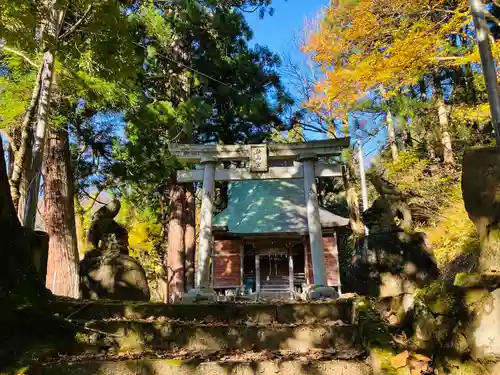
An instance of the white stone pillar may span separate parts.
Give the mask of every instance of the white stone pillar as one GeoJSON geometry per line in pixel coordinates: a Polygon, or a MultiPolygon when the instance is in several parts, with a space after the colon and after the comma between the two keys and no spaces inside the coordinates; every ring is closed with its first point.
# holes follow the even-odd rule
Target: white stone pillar
{"type": "Polygon", "coordinates": [[[325,286],[326,282],[326,276],[324,250],[323,241],[322,230],[320,221],[319,206],[317,195],[317,187],[315,181],[315,175],[314,168],[316,157],[312,156],[302,157],[304,176],[304,184],[308,226],[313,270],[313,281],[316,286],[325,286]]]}
{"type": "Polygon", "coordinates": [[[198,261],[196,273],[196,287],[197,289],[210,287],[210,257],[212,245],[212,231],[213,205],[215,181],[215,170],[216,160],[213,158],[204,157],[200,162],[204,165],[203,188],[203,192],[201,210],[200,227],[198,251],[198,261]]]}

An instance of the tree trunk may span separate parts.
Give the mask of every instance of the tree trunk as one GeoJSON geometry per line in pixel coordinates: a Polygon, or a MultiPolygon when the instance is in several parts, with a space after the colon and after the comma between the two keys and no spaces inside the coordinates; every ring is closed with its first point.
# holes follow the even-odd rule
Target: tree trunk
{"type": "Polygon", "coordinates": [[[75,220],[77,239],[78,250],[79,254],[84,254],[86,247],[86,242],[85,219],[85,211],[81,205],[77,197],[74,198],[75,216],[75,220]]]}
{"type": "Polygon", "coordinates": [[[18,202],[17,211],[20,222],[24,222],[24,216],[26,209],[27,200],[29,188],[30,184],[32,181],[33,176],[31,168],[32,156],[32,147],[33,135],[31,134],[28,142],[28,148],[25,153],[25,157],[24,160],[25,164],[23,168],[21,178],[18,189],[19,193],[19,197],[18,202]]]}
{"type": "Polygon", "coordinates": [[[50,132],[46,144],[46,156],[44,162],[44,220],[45,228],[50,237],[46,284],[47,288],[51,290],[53,294],[75,298],[80,298],[78,265],[79,260],[75,220],[73,179],[70,161],[70,154],[67,128],[54,132],[50,132]]]}
{"type": "Polygon", "coordinates": [[[185,205],[185,231],[184,236],[185,258],[185,291],[192,290],[195,286],[195,264],[196,242],[196,230],[195,228],[196,224],[195,219],[196,211],[195,193],[193,183],[186,184],[185,205]]]}
{"type": "Polygon", "coordinates": [[[52,88],[55,76],[55,58],[60,28],[63,22],[64,16],[64,10],[58,8],[57,0],[45,0],[46,14],[42,21],[41,38],[43,44],[44,50],[40,80],[40,94],[38,100],[37,112],[33,150],[33,158],[31,170],[33,177],[29,187],[27,198],[26,209],[24,219],[24,225],[29,228],[34,228],[38,201],[43,158],[49,114],[51,103],[52,88]]]}
{"type": "Polygon", "coordinates": [[[396,161],[398,158],[398,149],[396,141],[396,136],[395,131],[392,114],[390,110],[388,110],[386,116],[387,125],[388,133],[388,138],[392,156],[393,161],[396,161]]]}
{"type": "Polygon", "coordinates": [[[455,163],[450,132],[449,131],[449,126],[447,110],[444,101],[442,97],[438,97],[437,103],[438,109],[439,120],[441,137],[441,142],[443,146],[443,159],[445,164],[452,165],[455,163]]]}
{"type": "Polygon", "coordinates": [[[467,102],[473,104],[477,103],[477,99],[476,90],[474,84],[474,79],[472,67],[470,63],[466,63],[464,67],[465,80],[467,89],[467,102]]]}
{"type": "Polygon", "coordinates": [[[34,228],[37,209],[43,157],[46,139],[46,129],[49,115],[51,95],[54,72],[54,52],[48,49],[44,54],[43,64],[44,66],[41,78],[41,92],[38,104],[38,109],[36,125],[36,132],[34,141],[32,169],[33,177],[32,182],[29,186],[24,221],[24,225],[29,228],[34,228]]]}
{"type": "Polygon", "coordinates": [[[179,303],[182,298],[184,290],[184,241],[185,237],[184,226],[184,210],[185,198],[184,187],[174,180],[170,188],[170,212],[168,228],[168,246],[166,267],[167,271],[167,280],[169,292],[169,300],[173,303],[179,303]]]}
{"type": "Polygon", "coordinates": [[[434,89],[436,97],[436,101],[440,128],[440,133],[441,143],[443,147],[443,160],[445,164],[452,165],[454,164],[454,158],[452,145],[451,136],[449,132],[449,124],[447,110],[445,105],[443,92],[440,79],[438,75],[434,73],[433,77],[434,89]]]}
{"type": "Polygon", "coordinates": [[[350,224],[351,228],[355,235],[359,236],[363,236],[365,233],[364,226],[361,217],[359,206],[359,198],[355,188],[355,175],[353,163],[352,159],[352,155],[349,155],[343,175],[343,181],[346,193],[347,202],[349,214],[350,224]]]}
{"type": "Polygon", "coordinates": [[[27,166],[31,169],[31,156],[33,135],[32,126],[32,118],[36,108],[40,94],[41,78],[42,69],[40,69],[38,73],[35,81],[29,106],[24,116],[22,125],[21,126],[21,137],[19,146],[14,159],[12,174],[10,174],[10,191],[15,209],[17,210],[19,217],[23,217],[24,211],[20,214],[18,208],[18,204],[20,197],[20,186],[27,166]]]}

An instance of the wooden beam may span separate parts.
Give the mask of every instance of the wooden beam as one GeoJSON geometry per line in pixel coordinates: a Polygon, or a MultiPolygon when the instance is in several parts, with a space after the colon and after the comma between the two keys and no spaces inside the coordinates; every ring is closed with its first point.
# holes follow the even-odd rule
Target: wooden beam
{"type": "MultiPolygon", "coordinates": [[[[303,153],[314,154],[319,157],[339,155],[343,149],[349,147],[350,142],[350,138],[340,138],[336,139],[322,140],[298,143],[280,144],[268,144],[268,159],[292,159],[298,157],[303,153]]],[[[251,158],[251,145],[209,145],[187,144],[169,144],[169,149],[170,153],[180,159],[185,159],[194,161],[198,161],[205,155],[209,155],[219,160],[247,160],[251,158]]]]}
{"type": "MultiPolygon", "coordinates": [[[[296,166],[286,167],[270,167],[268,172],[250,172],[247,168],[221,169],[215,171],[215,180],[220,181],[258,180],[279,179],[296,179],[303,178],[303,168],[300,164],[296,166]]],[[[315,173],[316,177],[342,177],[342,169],[341,165],[330,165],[322,163],[316,163],[315,168],[315,173]]],[[[202,170],[193,170],[189,171],[177,171],[177,178],[178,182],[196,182],[203,181],[204,171],[202,170]]]]}

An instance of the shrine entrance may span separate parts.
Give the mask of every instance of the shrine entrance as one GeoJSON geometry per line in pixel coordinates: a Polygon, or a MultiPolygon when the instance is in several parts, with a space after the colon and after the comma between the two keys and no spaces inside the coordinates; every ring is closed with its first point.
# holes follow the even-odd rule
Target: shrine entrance
{"type": "Polygon", "coordinates": [[[340,280],[338,276],[338,258],[335,235],[335,227],[348,225],[349,220],[319,207],[316,184],[316,178],[342,178],[342,167],[331,160],[333,156],[338,156],[350,143],[349,137],[327,140],[287,144],[235,145],[193,145],[171,144],[168,148],[174,157],[200,163],[192,171],[177,171],[177,181],[182,182],[202,182],[203,190],[199,239],[197,252],[196,287],[195,293],[217,289],[226,289],[246,285],[247,280],[252,280],[257,293],[266,290],[279,290],[294,291],[297,283],[302,281],[320,287],[336,287],[340,293],[340,280]],[[213,220],[215,181],[230,181],[229,206],[213,220]],[[250,253],[255,257],[255,264],[251,266],[250,253]],[[292,249],[296,244],[300,247],[299,251],[292,249]],[[246,246],[252,244],[251,252],[246,246]],[[298,263],[294,268],[294,257],[298,263]],[[279,242],[279,246],[272,245],[279,242]]]}
{"type": "Polygon", "coordinates": [[[271,292],[275,293],[284,292],[291,292],[290,287],[290,282],[293,277],[293,268],[291,273],[290,270],[290,266],[289,255],[285,252],[274,252],[272,253],[259,255],[260,271],[260,292],[271,292]]]}

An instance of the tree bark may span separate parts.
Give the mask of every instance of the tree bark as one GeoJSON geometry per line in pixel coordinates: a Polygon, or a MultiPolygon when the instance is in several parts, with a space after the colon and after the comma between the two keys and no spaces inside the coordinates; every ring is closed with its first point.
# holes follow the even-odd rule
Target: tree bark
{"type": "Polygon", "coordinates": [[[168,229],[168,246],[166,266],[167,272],[167,279],[169,294],[169,302],[174,303],[179,303],[182,299],[184,288],[184,242],[185,238],[184,225],[184,214],[185,194],[183,186],[173,179],[174,181],[170,187],[170,209],[168,229]]]}
{"type": "Polygon", "coordinates": [[[18,188],[19,194],[18,204],[17,209],[18,216],[20,221],[23,222],[26,209],[29,187],[33,177],[31,168],[32,154],[32,146],[33,136],[31,133],[28,143],[28,148],[25,153],[25,157],[24,159],[25,165],[22,171],[21,180],[18,188]]]}
{"type": "Polygon", "coordinates": [[[15,209],[17,210],[19,218],[24,215],[24,210],[21,214],[18,208],[18,204],[20,197],[20,185],[27,166],[31,167],[31,152],[33,135],[32,126],[32,120],[40,94],[41,77],[42,67],[38,73],[35,81],[29,106],[24,116],[22,125],[21,126],[21,135],[20,144],[15,156],[12,174],[10,174],[10,191],[15,209]]]}
{"type": "Polygon", "coordinates": [[[440,133],[441,143],[443,147],[443,160],[445,164],[452,165],[454,164],[454,159],[452,143],[451,136],[449,130],[449,123],[447,111],[444,100],[443,89],[442,91],[441,81],[438,75],[434,73],[433,77],[434,89],[436,97],[436,102],[439,120],[440,129],[440,133]]]}
{"type": "Polygon", "coordinates": [[[386,116],[388,135],[389,144],[391,149],[391,153],[393,161],[396,161],[398,158],[398,149],[396,141],[396,137],[392,114],[390,110],[388,110],[386,116]]]}
{"type": "Polygon", "coordinates": [[[193,184],[186,184],[185,205],[185,227],[184,236],[185,258],[184,266],[185,268],[185,290],[187,291],[195,287],[195,264],[196,242],[196,223],[195,219],[196,211],[195,193],[193,184]]]}
{"type": "Polygon", "coordinates": [[[447,110],[442,96],[437,99],[438,112],[440,128],[441,137],[441,141],[443,148],[443,160],[445,164],[451,165],[455,164],[451,136],[449,130],[449,124],[447,110]]]}
{"type": "Polygon", "coordinates": [[[57,41],[64,16],[64,10],[58,8],[57,0],[45,0],[46,15],[42,22],[42,40],[44,47],[44,51],[42,63],[42,68],[40,80],[41,84],[38,101],[34,143],[33,148],[33,158],[31,171],[33,175],[32,182],[30,183],[27,198],[26,209],[24,217],[24,225],[29,228],[34,228],[38,201],[44,149],[51,102],[52,86],[54,81],[55,71],[55,58],[57,47],[57,41]]]}
{"type": "Polygon", "coordinates": [[[362,221],[359,206],[359,198],[355,188],[355,175],[353,163],[351,154],[349,156],[343,174],[343,181],[346,193],[347,204],[348,206],[350,224],[351,228],[355,235],[359,236],[363,236],[365,234],[364,225],[362,221]]]}
{"type": "Polygon", "coordinates": [[[73,179],[70,161],[70,153],[67,129],[62,129],[54,132],[50,131],[46,144],[44,166],[44,220],[45,228],[50,237],[46,284],[47,288],[51,290],[53,294],[75,298],[80,298],[79,277],[78,267],[79,263],[79,258],[76,231],[74,203],[74,192],[73,179]]]}

